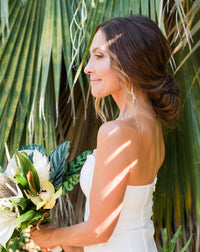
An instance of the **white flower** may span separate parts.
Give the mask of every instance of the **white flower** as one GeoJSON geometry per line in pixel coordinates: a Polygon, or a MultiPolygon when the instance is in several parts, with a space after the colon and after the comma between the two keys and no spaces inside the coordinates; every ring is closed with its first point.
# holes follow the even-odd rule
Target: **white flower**
{"type": "Polygon", "coordinates": [[[34,151],[33,158],[33,164],[38,174],[40,181],[46,180],[49,181],[50,175],[49,176],[50,170],[50,164],[48,160],[48,157],[46,155],[42,155],[39,151],[34,151]]]}
{"type": "MultiPolygon", "coordinates": [[[[38,174],[41,183],[44,179],[45,180],[49,181],[50,175],[49,176],[50,170],[50,164],[46,155],[42,155],[38,150],[24,150],[19,152],[24,152],[28,154],[29,156],[32,152],[33,154],[33,164],[38,174]]],[[[5,173],[8,177],[13,177],[16,175],[17,169],[17,165],[15,159],[15,157],[12,157],[7,166],[5,173]]]]}
{"type": "Polygon", "coordinates": [[[6,176],[10,177],[14,177],[16,175],[17,165],[15,159],[15,157],[12,157],[12,160],[11,158],[7,166],[5,173],[6,176]]]}
{"type": "Polygon", "coordinates": [[[41,191],[35,196],[29,195],[29,194],[25,192],[26,195],[28,199],[30,199],[36,206],[36,210],[38,210],[43,207],[43,209],[52,209],[54,206],[56,202],[56,199],[60,197],[62,193],[62,188],[55,192],[55,189],[52,183],[48,181],[43,180],[41,187],[41,191]]]}
{"type": "Polygon", "coordinates": [[[15,222],[17,217],[17,213],[9,211],[8,212],[2,213],[0,216],[0,244],[2,244],[5,248],[7,242],[11,237],[14,231],[15,227],[15,222]]]}
{"type": "Polygon", "coordinates": [[[0,217],[3,211],[3,214],[5,212],[4,208],[9,209],[13,208],[12,207],[12,202],[8,199],[10,198],[4,198],[0,199],[0,217]]]}
{"type": "MultiPolygon", "coordinates": [[[[5,248],[7,242],[11,237],[14,231],[15,227],[15,222],[18,216],[18,211],[17,207],[13,207],[12,204],[12,202],[8,198],[4,199],[0,199],[0,244],[2,244],[5,248]]],[[[13,198],[15,198],[14,196],[13,198]]]]}

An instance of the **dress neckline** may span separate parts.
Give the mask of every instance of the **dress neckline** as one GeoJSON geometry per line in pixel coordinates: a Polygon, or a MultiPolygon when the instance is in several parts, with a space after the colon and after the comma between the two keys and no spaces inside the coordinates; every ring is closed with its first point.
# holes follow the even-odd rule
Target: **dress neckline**
{"type": "MultiPolygon", "coordinates": [[[[138,185],[132,185],[126,184],[128,185],[126,186],[131,188],[132,187],[136,187],[140,188],[145,187],[149,187],[156,184],[157,179],[157,175],[156,175],[153,182],[149,183],[150,184],[138,185]]],[[[96,149],[94,149],[92,153],[89,155],[87,156],[92,156],[94,159],[96,155],[96,149]]]]}
{"type": "Polygon", "coordinates": [[[127,184],[127,187],[146,187],[151,186],[156,184],[157,179],[157,175],[156,175],[153,182],[149,183],[150,184],[138,185],[131,185],[127,184]]]}

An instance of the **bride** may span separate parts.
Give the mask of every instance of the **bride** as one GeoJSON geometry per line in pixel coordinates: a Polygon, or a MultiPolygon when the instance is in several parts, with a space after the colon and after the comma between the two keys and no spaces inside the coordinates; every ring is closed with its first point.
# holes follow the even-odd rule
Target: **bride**
{"type": "Polygon", "coordinates": [[[90,75],[91,94],[96,98],[96,110],[105,122],[105,117],[100,107],[99,99],[111,95],[119,108],[120,112],[117,119],[103,123],[98,132],[97,141],[97,147],[87,159],[81,171],[80,183],[87,200],[86,202],[84,222],[68,227],[57,228],[51,223],[42,225],[38,231],[34,226],[31,230],[31,236],[35,243],[39,245],[44,252],[58,245],[62,246],[65,251],[108,252],[156,252],[157,250],[153,237],[154,233],[154,227],[151,220],[152,212],[152,197],[156,182],[158,171],[162,164],[165,156],[165,149],[162,132],[161,122],[171,123],[177,117],[179,101],[178,97],[179,89],[173,78],[164,70],[170,58],[170,49],[167,41],[155,23],[145,16],[132,16],[130,17],[118,17],[104,22],[98,26],[90,49],[90,58],[84,72],[90,75]]]}

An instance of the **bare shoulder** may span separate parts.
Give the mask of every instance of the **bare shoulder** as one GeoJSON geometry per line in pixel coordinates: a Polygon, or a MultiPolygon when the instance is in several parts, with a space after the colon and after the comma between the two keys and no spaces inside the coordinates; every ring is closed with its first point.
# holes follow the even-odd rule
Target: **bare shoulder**
{"type": "Polygon", "coordinates": [[[123,121],[110,121],[105,123],[99,128],[97,142],[97,146],[104,148],[104,150],[107,149],[107,151],[116,149],[117,148],[123,148],[123,153],[131,151],[133,154],[133,146],[137,146],[138,144],[138,134],[137,129],[131,126],[127,123],[123,121]]]}
{"type": "Polygon", "coordinates": [[[108,168],[113,167],[113,169],[123,170],[129,167],[129,173],[128,184],[137,185],[150,184],[154,179],[155,175],[160,167],[163,161],[164,157],[164,144],[160,126],[156,123],[146,121],[138,126],[134,121],[126,120],[120,121],[111,121],[106,123],[101,126],[98,133],[97,144],[97,153],[99,164],[100,162],[102,166],[102,160],[105,160],[105,164],[109,164],[108,168]]]}
{"type": "Polygon", "coordinates": [[[122,121],[118,121],[114,120],[116,121],[110,121],[105,123],[99,128],[98,135],[99,138],[110,139],[122,140],[127,137],[130,136],[130,132],[133,136],[135,132],[136,134],[136,128],[134,131],[134,128],[129,126],[128,124],[122,121]]]}

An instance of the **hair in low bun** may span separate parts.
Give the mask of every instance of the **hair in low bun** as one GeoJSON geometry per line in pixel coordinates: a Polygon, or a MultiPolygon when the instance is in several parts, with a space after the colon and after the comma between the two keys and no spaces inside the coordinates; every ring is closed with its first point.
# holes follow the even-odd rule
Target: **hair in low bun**
{"type": "Polygon", "coordinates": [[[97,32],[100,28],[104,33],[108,42],[112,67],[115,69],[120,81],[123,86],[127,89],[127,84],[132,85],[133,85],[133,89],[137,87],[143,89],[148,94],[156,115],[165,122],[172,122],[176,117],[178,112],[179,102],[178,96],[179,94],[179,88],[172,76],[164,72],[171,56],[171,52],[169,43],[157,25],[150,19],[144,16],[138,15],[128,17],[119,17],[108,20],[99,25],[96,30],[97,32]]]}
{"type": "Polygon", "coordinates": [[[179,87],[172,76],[170,74],[166,73],[165,73],[161,81],[154,85],[149,86],[146,86],[146,89],[152,104],[154,110],[157,116],[161,118],[164,122],[170,123],[174,121],[176,119],[179,109],[179,101],[178,97],[180,90],[179,92],[179,87]]]}

